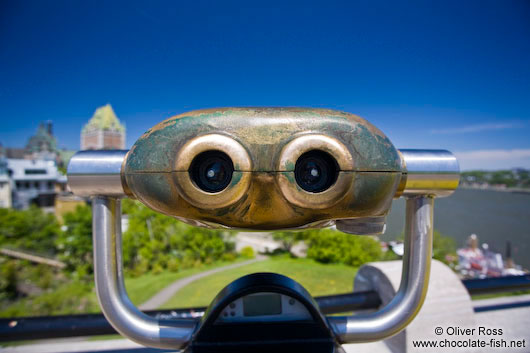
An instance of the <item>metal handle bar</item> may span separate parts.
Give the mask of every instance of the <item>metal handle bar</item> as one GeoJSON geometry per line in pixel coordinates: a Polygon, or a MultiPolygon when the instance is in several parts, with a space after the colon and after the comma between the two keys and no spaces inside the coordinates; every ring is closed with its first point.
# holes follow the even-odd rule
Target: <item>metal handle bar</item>
{"type": "MultiPolygon", "coordinates": [[[[121,258],[121,212],[119,198],[130,195],[121,175],[121,167],[128,151],[80,151],[71,159],[68,169],[68,184],[76,195],[94,197],[93,210],[94,267],[98,299],[105,317],[118,332],[138,343],[148,346],[162,348],[182,348],[188,343],[196,325],[186,321],[163,322],[143,314],[133,305],[127,295],[123,282],[123,270],[121,258]]],[[[397,196],[407,197],[405,240],[401,285],[394,299],[381,310],[370,314],[328,318],[339,340],[344,343],[365,342],[383,339],[400,332],[419,312],[427,292],[432,252],[433,212],[434,197],[448,196],[457,188],[459,180],[459,167],[455,157],[449,151],[437,150],[400,150],[404,172],[397,196]]]]}
{"type": "Polygon", "coordinates": [[[340,341],[344,343],[367,342],[384,339],[398,333],[408,325],[418,313],[423,303],[427,293],[432,255],[433,215],[433,196],[409,196],[406,202],[406,219],[404,244],[405,249],[400,287],[394,298],[386,306],[374,313],[340,317],[333,316],[328,318],[340,341]]]}
{"type": "Polygon", "coordinates": [[[94,270],[97,296],[103,313],[112,326],[121,334],[136,342],[150,347],[175,349],[185,346],[189,341],[197,323],[187,320],[181,320],[169,321],[156,319],[143,313],[134,306],[128,296],[124,284],[122,260],[121,219],[120,199],[103,196],[98,196],[93,199],[93,236],[94,258],[94,270]]]}

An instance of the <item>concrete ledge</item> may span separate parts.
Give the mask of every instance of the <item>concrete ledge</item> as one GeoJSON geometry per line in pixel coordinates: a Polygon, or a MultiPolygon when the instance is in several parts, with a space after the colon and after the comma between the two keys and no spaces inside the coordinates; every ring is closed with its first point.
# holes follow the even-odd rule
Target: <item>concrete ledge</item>
{"type": "MultiPolygon", "coordinates": [[[[384,341],[393,353],[412,352],[458,352],[453,348],[446,350],[439,348],[434,348],[430,350],[426,348],[412,348],[413,340],[439,340],[447,337],[443,335],[436,335],[435,330],[438,327],[446,328],[455,326],[472,328],[476,326],[472,302],[466,289],[459,278],[451,269],[441,262],[433,260],[431,270],[428,293],[424,304],[419,314],[404,331],[384,341]]],[[[354,281],[354,291],[374,290],[378,292],[384,306],[395,296],[399,286],[401,278],[402,261],[389,261],[372,263],[362,266],[359,270],[354,281]]],[[[480,350],[465,349],[464,352],[479,352],[480,350]]]]}

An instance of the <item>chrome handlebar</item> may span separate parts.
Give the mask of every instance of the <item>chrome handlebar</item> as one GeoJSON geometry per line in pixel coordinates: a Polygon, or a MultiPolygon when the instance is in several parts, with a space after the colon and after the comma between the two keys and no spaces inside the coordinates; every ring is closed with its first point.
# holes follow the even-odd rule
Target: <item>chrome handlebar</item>
{"type": "MultiPolygon", "coordinates": [[[[131,196],[122,176],[121,170],[128,151],[80,151],[72,158],[68,167],[68,183],[72,191],[79,196],[93,197],[93,219],[94,269],[98,299],[105,317],[118,332],[136,342],[151,347],[176,349],[186,347],[195,329],[195,323],[180,321],[168,323],[158,320],[140,312],[131,302],[124,288],[121,246],[121,217],[120,198],[131,196]]],[[[459,168],[457,160],[450,152],[441,150],[400,150],[404,173],[395,197],[406,197],[405,250],[401,283],[398,293],[393,300],[377,312],[361,315],[327,318],[341,343],[367,342],[384,339],[397,333],[407,326],[420,310],[427,292],[432,254],[433,214],[434,197],[447,197],[457,188],[459,181],[459,168]]]]}

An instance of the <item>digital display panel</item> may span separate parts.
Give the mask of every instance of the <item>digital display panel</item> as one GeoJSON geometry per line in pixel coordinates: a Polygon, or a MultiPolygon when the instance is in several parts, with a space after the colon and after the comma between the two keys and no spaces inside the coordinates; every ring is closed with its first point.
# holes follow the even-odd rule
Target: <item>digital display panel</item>
{"type": "Polygon", "coordinates": [[[268,293],[266,294],[251,295],[249,296],[243,297],[243,308],[244,316],[257,316],[276,315],[281,314],[282,310],[281,301],[281,295],[274,293],[268,293]]]}

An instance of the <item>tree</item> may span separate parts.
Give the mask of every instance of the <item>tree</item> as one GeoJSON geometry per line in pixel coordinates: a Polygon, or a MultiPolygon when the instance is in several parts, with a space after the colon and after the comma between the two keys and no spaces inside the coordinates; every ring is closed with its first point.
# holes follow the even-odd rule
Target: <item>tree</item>
{"type": "Polygon", "coordinates": [[[279,241],[281,245],[283,250],[290,253],[293,246],[298,242],[304,240],[308,238],[308,231],[277,231],[272,233],[273,240],[279,241]]]}
{"type": "Polygon", "coordinates": [[[123,257],[125,265],[128,269],[133,269],[139,274],[154,268],[168,268],[188,267],[203,263],[208,263],[222,258],[225,253],[234,251],[234,246],[227,238],[228,234],[218,230],[213,230],[189,226],[175,219],[153,211],[138,202],[130,200],[124,200],[123,207],[123,212],[129,215],[129,226],[123,237],[123,257]]]}
{"type": "Polygon", "coordinates": [[[34,251],[43,254],[54,255],[56,251],[55,244],[55,240],[61,232],[60,227],[54,215],[45,213],[39,208],[32,206],[28,209],[23,211],[11,209],[0,209],[0,246],[9,246],[24,250],[34,251]]]}
{"type": "Polygon", "coordinates": [[[86,206],[77,206],[74,212],[65,213],[64,218],[65,231],[57,238],[56,244],[59,254],[59,258],[67,264],[69,270],[74,271],[80,277],[93,273],[92,240],[92,218],[91,207],[86,206]]]}

